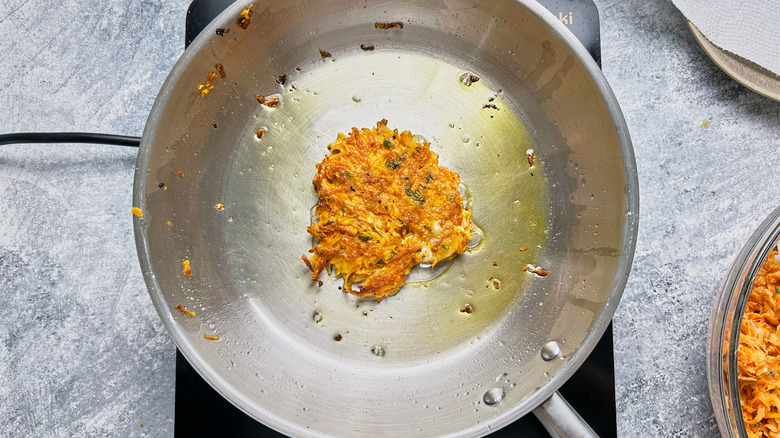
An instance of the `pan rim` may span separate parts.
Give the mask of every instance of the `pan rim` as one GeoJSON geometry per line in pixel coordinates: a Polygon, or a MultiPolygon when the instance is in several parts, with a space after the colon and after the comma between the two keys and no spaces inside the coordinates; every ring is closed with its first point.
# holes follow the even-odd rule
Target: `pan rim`
{"type": "MultiPolygon", "coordinates": [[[[626,122],[617,101],[600,68],[572,33],[550,12],[533,0],[513,0],[539,19],[563,42],[588,73],[602,97],[613,122],[621,149],[626,177],[625,200],[628,213],[623,231],[622,251],[610,292],[590,331],[579,346],[557,373],[530,396],[491,420],[451,434],[449,436],[481,436],[508,425],[529,412],[550,397],[579,367],[591,352],[611,321],[625,288],[633,261],[638,230],[639,208],[638,176],[633,149],[626,122]]],[[[286,421],[247,397],[221,377],[214,366],[206,362],[185,335],[165,302],[161,288],[151,267],[147,230],[144,220],[135,220],[133,225],[139,261],[148,291],[154,305],[175,344],[193,367],[213,388],[243,412],[280,432],[297,436],[324,436],[324,434],[304,428],[297,423],[286,421]]],[[[201,32],[179,58],[164,82],[147,119],[138,153],[134,178],[133,205],[145,209],[146,178],[153,136],[170,97],[171,87],[187,69],[197,54],[208,45],[216,29],[228,24],[250,1],[242,0],[229,6],[201,32]]]]}

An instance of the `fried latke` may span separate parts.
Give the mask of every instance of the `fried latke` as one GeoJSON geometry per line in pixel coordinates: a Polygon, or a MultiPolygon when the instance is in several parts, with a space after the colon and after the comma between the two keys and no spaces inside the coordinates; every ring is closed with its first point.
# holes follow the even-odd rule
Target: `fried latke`
{"type": "Polygon", "coordinates": [[[421,263],[436,264],[463,252],[471,238],[471,212],[463,207],[463,200],[459,188],[460,178],[457,173],[438,165],[438,155],[430,150],[430,143],[420,143],[409,131],[400,132],[387,128],[387,120],[382,120],[372,129],[353,129],[348,136],[340,133],[335,141],[328,146],[330,154],[318,165],[313,184],[319,198],[316,208],[316,222],[307,229],[319,242],[310,252],[314,253],[310,259],[303,255],[302,259],[312,271],[312,280],[316,281],[323,269],[332,269],[345,280],[343,290],[362,297],[375,296],[378,301],[398,291],[412,267],[421,263]]]}

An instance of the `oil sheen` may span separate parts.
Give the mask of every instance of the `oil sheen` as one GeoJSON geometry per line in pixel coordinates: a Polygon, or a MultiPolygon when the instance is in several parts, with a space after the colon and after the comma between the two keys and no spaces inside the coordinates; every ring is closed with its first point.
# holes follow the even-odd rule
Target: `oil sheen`
{"type": "Polygon", "coordinates": [[[250,296],[259,316],[310,348],[360,363],[422,363],[471,347],[498,325],[536,276],[522,270],[528,264],[536,265],[544,250],[550,211],[542,145],[535,144],[522,117],[523,103],[503,94],[501,86],[468,67],[418,53],[376,50],[360,51],[320,59],[289,72],[284,85],[271,84],[256,94],[278,93],[282,103],[274,109],[259,105],[246,121],[245,134],[237,146],[224,190],[229,203],[242,205],[242,211],[224,226],[234,274],[247,279],[244,293],[250,296]],[[317,201],[311,182],[316,172],[315,165],[326,156],[328,144],[353,127],[373,127],[380,119],[388,119],[388,126],[422,136],[439,156],[439,164],[460,174],[466,204],[470,207],[479,236],[465,253],[434,267],[415,267],[400,292],[378,303],[341,293],[342,281],[323,274],[321,287],[310,279],[311,273],[299,258],[313,246],[306,228],[311,222],[311,208],[317,201]],[[526,151],[535,150],[534,166],[530,165],[526,151]],[[311,315],[318,311],[322,316],[321,322],[313,323],[311,315]],[[383,355],[372,354],[373,346],[382,346],[383,355]],[[260,140],[254,134],[262,128],[267,130],[260,140]],[[468,302],[471,312],[461,311],[468,302]],[[339,342],[334,341],[334,333],[340,333],[339,342]]]}

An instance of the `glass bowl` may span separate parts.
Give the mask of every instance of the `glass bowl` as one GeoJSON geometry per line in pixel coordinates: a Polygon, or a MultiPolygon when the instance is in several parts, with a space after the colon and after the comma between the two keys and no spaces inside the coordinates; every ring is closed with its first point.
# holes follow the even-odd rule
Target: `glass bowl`
{"type": "Polygon", "coordinates": [[[707,342],[707,372],[709,392],[714,411],[722,436],[733,438],[748,438],[742,414],[737,376],[737,351],[743,314],[755,277],[769,253],[778,243],[780,236],[780,208],[776,208],[761,224],[748,240],[732,264],[726,277],[720,287],[710,320],[707,342]]]}

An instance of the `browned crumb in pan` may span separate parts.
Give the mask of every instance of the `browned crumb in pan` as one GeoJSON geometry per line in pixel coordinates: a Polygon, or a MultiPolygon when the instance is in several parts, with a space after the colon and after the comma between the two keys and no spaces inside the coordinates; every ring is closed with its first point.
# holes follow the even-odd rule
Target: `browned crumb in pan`
{"type": "Polygon", "coordinates": [[[191,277],[193,276],[190,265],[190,261],[185,259],[182,263],[183,270],[182,271],[183,275],[191,277]]]}
{"type": "Polygon", "coordinates": [[[471,304],[467,303],[462,307],[461,306],[460,312],[469,314],[473,313],[473,308],[471,304]]]}
{"type": "Polygon", "coordinates": [[[206,333],[205,332],[204,337],[205,339],[209,340],[213,340],[215,341],[220,340],[220,337],[206,333]]]}
{"type": "Polygon", "coordinates": [[[223,66],[220,62],[220,64],[216,64],[216,66],[215,66],[219,73],[222,78],[226,78],[226,74],[223,66]]]}
{"type": "Polygon", "coordinates": [[[537,268],[532,265],[526,265],[523,269],[523,271],[527,271],[532,273],[543,277],[548,275],[552,272],[551,271],[544,269],[541,268],[537,268]]]}
{"type": "Polygon", "coordinates": [[[278,106],[280,102],[279,97],[277,96],[266,96],[256,95],[256,98],[259,103],[264,105],[270,108],[274,108],[278,106]]]}
{"type": "Polygon", "coordinates": [[[225,210],[224,209],[224,204],[220,203],[218,203],[215,205],[215,209],[219,211],[225,210]]]}
{"type": "Polygon", "coordinates": [[[375,23],[375,27],[379,29],[385,29],[398,28],[400,29],[404,27],[404,24],[401,22],[386,22],[384,23],[380,22],[376,22],[378,23],[375,23]]]}
{"type": "Polygon", "coordinates": [[[242,10],[237,20],[237,24],[243,29],[246,29],[250,23],[253,12],[251,9],[254,6],[251,3],[246,9],[242,10]]]}
{"type": "Polygon", "coordinates": [[[178,174],[177,172],[178,177],[183,178],[184,176],[183,172],[179,171],[178,170],[178,174]]]}
{"type": "Polygon", "coordinates": [[[266,129],[261,128],[259,129],[258,129],[256,133],[256,137],[257,139],[261,139],[265,133],[266,131],[266,129]]]}
{"type": "Polygon", "coordinates": [[[214,87],[211,82],[217,77],[217,72],[208,72],[208,77],[207,81],[203,84],[198,84],[198,89],[200,92],[201,97],[207,95],[214,87]]]}
{"type": "Polygon", "coordinates": [[[194,317],[196,316],[195,312],[192,311],[186,308],[180,303],[177,305],[177,309],[182,313],[190,317],[194,317]]]}
{"type": "Polygon", "coordinates": [[[319,49],[319,54],[320,52],[321,57],[326,58],[328,58],[332,56],[331,53],[321,49],[319,49]]]}
{"type": "Polygon", "coordinates": [[[167,225],[171,228],[173,228],[173,225],[171,221],[167,221],[167,225]]]}
{"type": "Polygon", "coordinates": [[[530,148],[527,152],[527,158],[529,165],[529,166],[533,167],[534,166],[535,152],[531,149],[530,148]]]}
{"type": "Polygon", "coordinates": [[[499,109],[495,104],[489,103],[488,104],[484,104],[482,108],[485,109],[492,109],[499,110],[499,109]]]}
{"type": "Polygon", "coordinates": [[[142,210],[138,207],[132,207],[131,211],[132,211],[133,214],[139,218],[143,218],[143,214],[142,210]]]}
{"type": "Polygon", "coordinates": [[[367,51],[372,51],[375,49],[374,45],[361,44],[360,47],[362,50],[367,51]]]}
{"type": "Polygon", "coordinates": [[[287,74],[282,74],[276,79],[276,83],[284,86],[287,80],[287,74]]]}

